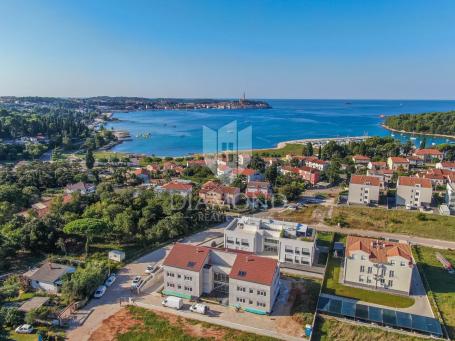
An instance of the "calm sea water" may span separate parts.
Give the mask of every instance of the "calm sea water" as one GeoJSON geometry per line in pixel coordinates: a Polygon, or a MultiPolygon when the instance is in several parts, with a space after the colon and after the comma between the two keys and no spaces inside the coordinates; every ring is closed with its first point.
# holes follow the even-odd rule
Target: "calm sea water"
{"type": "MultiPolygon", "coordinates": [[[[151,154],[162,156],[180,156],[202,152],[202,129],[204,125],[216,130],[229,122],[236,120],[240,129],[252,125],[254,148],[267,148],[276,146],[277,142],[306,138],[357,136],[367,134],[371,136],[382,136],[392,134],[380,126],[381,121],[380,114],[391,115],[402,113],[414,113],[455,110],[455,101],[345,100],[267,100],[273,108],[269,109],[239,110],[212,110],[152,111],[117,113],[115,115],[120,121],[110,122],[107,127],[130,132],[132,139],[116,146],[112,151],[151,154]],[[151,133],[151,138],[142,138],[140,134],[151,133]]],[[[446,139],[435,139],[427,138],[428,143],[444,143],[446,139]]],[[[410,136],[394,134],[396,139],[407,140],[410,136]]],[[[418,145],[421,138],[417,136],[411,140],[418,145]]]]}

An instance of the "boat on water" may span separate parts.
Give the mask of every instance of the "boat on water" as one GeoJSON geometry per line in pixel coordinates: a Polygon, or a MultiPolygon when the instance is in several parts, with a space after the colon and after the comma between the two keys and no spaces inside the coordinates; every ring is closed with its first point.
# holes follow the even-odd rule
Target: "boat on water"
{"type": "Polygon", "coordinates": [[[418,138],[414,137],[410,137],[411,140],[416,140],[418,138]]]}

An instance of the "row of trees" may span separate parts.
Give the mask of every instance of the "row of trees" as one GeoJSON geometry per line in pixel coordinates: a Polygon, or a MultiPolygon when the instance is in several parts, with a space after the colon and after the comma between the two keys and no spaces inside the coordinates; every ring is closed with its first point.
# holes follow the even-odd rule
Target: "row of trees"
{"type": "Polygon", "coordinates": [[[386,118],[385,125],[393,129],[399,130],[403,130],[407,132],[413,132],[435,134],[455,135],[455,111],[451,111],[447,112],[436,112],[420,114],[403,114],[395,116],[390,116],[386,118]]]}

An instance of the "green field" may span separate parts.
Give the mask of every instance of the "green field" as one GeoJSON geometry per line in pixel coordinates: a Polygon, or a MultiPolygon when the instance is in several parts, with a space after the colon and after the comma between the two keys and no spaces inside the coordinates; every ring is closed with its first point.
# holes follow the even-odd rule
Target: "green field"
{"type": "Polygon", "coordinates": [[[197,326],[203,330],[218,331],[223,336],[218,340],[235,341],[275,341],[275,338],[258,335],[231,329],[220,326],[194,320],[179,318],[179,325],[170,323],[170,321],[163,317],[158,315],[147,309],[130,306],[129,310],[132,314],[134,318],[141,321],[140,325],[135,326],[129,331],[117,336],[118,341],[160,340],[164,341],[169,340],[196,341],[205,340],[205,338],[196,337],[188,334],[182,327],[187,324],[197,326]]]}
{"type": "Polygon", "coordinates": [[[414,304],[414,300],[410,297],[395,295],[377,291],[356,288],[344,285],[339,283],[341,261],[342,260],[330,257],[328,263],[322,291],[328,294],[340,296],[355,299],[366,302],[397,308],[406,308],[411,306],[414,304]]]}
{"type": "Polygon", "coordinates": [[[453,264],[455,264],[455,251],[442,250],[418,246],[420,247],[414,247],[414,255],[425,284],[432,303],[431,296],[432,296],[441,313],[451,339],[455,339],[455,274],[450,274],[442,268],[441,264],[436,257],[436,252],[440,253],[453,264]]]}
{"type": "Polygon", "coordinates": [[[380,341],[418,341],[429,340],[427,339],[414,336],[401,334],[370,326],[361,326],[346,322],[342,322],[333,318],[329,318],[318,316],[312,340],[321,341],[330,341],[334,340],[339,341],[367,341],[371,340],[380,341]]]}
{"type": "Polygon", "coordinates": [[[355,207],[335,207],[333,213],[332,218],[341,216],[347,224],[346,228],[380,231],[394,233],[398,233],[435,239],[455,241],[455,217],[420,213],[411,211],[399,210],[389,210],[377,208],[355,207]]]}

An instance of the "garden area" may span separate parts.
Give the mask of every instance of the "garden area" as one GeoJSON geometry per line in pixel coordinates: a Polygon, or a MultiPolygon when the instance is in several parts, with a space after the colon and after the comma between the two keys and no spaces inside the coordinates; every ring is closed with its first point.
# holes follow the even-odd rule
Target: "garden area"
{"type": "Polygon", "coordinates": [[[451,250],[442,250],[425,247],[417,246],[413,248],[414,256],[423,279],[433,310],[436,316],[438,315],[436,311],[438,308],[442,316],[443,321],[446,326],[450,339],[455,339],[455,274],[449,274],[442,266],[436,257],[436,253],[439,253],[449,261],[452,265],[455,264],[455,251],[451,250]]]}
{"type": "MultiPolygon", "coordinates": [[[[333,225],[340,221],[342,226],[347,228],[387,232],[392,233],[398,233],[435,239],[455,241],[455,217],[443,216],[418,212],[412,212],[398,209],[394,210],[389,210],[378,208],[354,207],[335,207],[332,214],[333,225]]],[[[325,222],[331,224],[330,220],[325,222]]]]}

